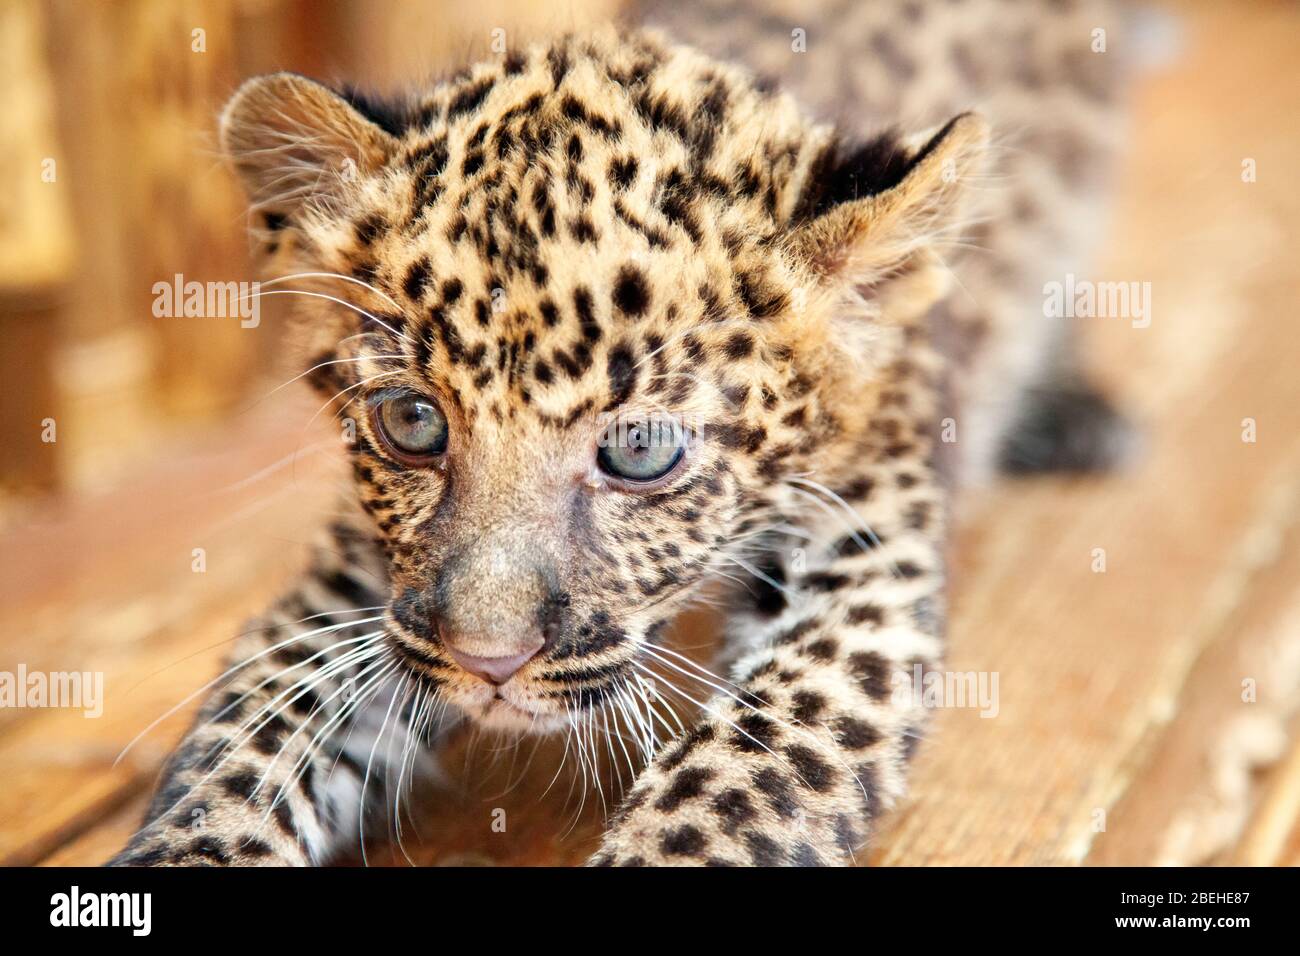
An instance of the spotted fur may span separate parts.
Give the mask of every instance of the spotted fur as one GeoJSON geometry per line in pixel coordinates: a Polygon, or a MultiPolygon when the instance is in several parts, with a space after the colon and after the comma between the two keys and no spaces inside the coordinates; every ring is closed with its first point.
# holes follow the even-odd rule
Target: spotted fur
{"type": "Polygon", "coordinates": [[[910,693],[915,666],[939,667],[943,648],[945,487],[940,477],[940,422],[956,400],[972,410],[962,471],[975,474],[994,453],[1016,395],[1046,375],[1049,334],[1035,328],[1013,347],[1004,330],[1029,324],[1027,243],[1050,253],[1071,246],[1047,200],[1073,203],[1084,131],[1000,193],[990,187],[987,120],[964,110],[1001,90],[1024,116],[1049,87],[1093,121],[1109,96],[1086,61],[1088,16],[1067,8],[1014,17],[1019,33],[991,26],[989,3],[968,2],[969,18],[940,20],[929,2],[800,9],[810,39],[807,61],[791,59],[791,18],[777,6],[698,3],[660,14],[672,33],[726,55],[719,60],[653,32],[598,30],[511,52],[398,102],[381,102],[284,73],[248,82],[223,115],[222,141],[251,196],[270,272],[320,296],[300,303],[295,336],[314,383],[355,426],[356,516],[333,527],[314,571],[240,645],[241,669],[211,698],[172,761],[148,820],[119,863],[322,863],[348,845],[368,777],[417,773],[424,747],[381,753],[386,726],[428,728],[433,711],[503,729],[555,730],[573,714],[615,705],[658,655],[658,637],[703,587],[748,577],[727,592],[730,675],[697,723],[650,761],[613,819],[594,863],[609,864],[837,864],[853,861],[881,812],[898,798],[926,717],[910,693]],[[609,420],[660,410],[691,423],[686,464],[662,485],[633,491],[593,470],[594,449],[609,420]],[[433,396],[449,419],[449,451],[434,467],[410,467],[393,458],[369,410],[369,396],[398,387],[433,396]],[[491,655],[532,633],[545,634],[544,649],[499,688],[461,669],[440,637],[446,626],[473,637],[473,654],[491,655]],[[992,314],[962,305],[943,257],[991,195],[994,220],[975,228],[994,258],[959,273],[992,314]],[[855,122],[819,123],[788,92],[727,60],[746,58],[821,106],[862,104],[855,122]],[[1038,52],[1027,65],[979,38],[987,33],[1038,52]],[[871,29],[825,28],[842,17],[870,18],[871,29]],[[909,134],[877,120],[923,118],[909,134]]]}

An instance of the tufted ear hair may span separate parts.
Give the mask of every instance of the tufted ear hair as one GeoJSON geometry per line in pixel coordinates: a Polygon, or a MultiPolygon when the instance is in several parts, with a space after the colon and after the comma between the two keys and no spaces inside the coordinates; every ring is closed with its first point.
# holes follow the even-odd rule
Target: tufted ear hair
{"type": "Polygon", "coordinates": [[[979,172],[989,135],[988,124],[976,114],[965,112],[941,127],[906,139],[887,134],[847,154],[834,146],[815,162],[786,240],[787,251],[822,283],[844,282],[868,296],[883,295],[891,278],[917,274],[917,266],[932,260],[934,243],[960,222],[961,198],[968,180],[979,172]]]}
{"type": "Polygon", "coordinates": [[[241,86],[224,109],[220,122],[220,147],[240,177],[255,210],[262,212],[273,226],[290,220],[307,202],[328,205],[345,191],[349,182],[382,166],[396,149],[397,141],[365,108],[365,102],[353,97],[351,102],[321,84],[293,73],[278,73],[250,79],[241,86]]]}

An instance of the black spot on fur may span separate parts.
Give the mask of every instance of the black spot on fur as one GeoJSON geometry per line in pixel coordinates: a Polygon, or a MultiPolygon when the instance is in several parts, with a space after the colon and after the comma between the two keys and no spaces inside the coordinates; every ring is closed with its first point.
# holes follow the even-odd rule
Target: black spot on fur
{"type": "Polygon", "coordinates": [[[615,407],[624,404],[630,399],[636,383],[637,373],[634,357],[626,346],[620,345],[610,352],[607,362],[607,371],[611,395],[609,407],[615,407]]]}
{"type": "Polygon", "coordinates": [[[590,291],[584,286],[579,286],[574,290],[573,297],[574,306],[578,317],[581,331],[584,340],[591,342],[599,341],[601,334],[601,328],[595,316],[593,300],[590,291]]]}
{"type": "Polygon", "coordinates": [[[791,861],[793,865],[801,867],[815,867],[824,866],[823,862],[812,845],[807,843],[801,843],[791,851],[791,861]]]}
{"type": "Polygon", "coordinates": [[[852,717],[846,716],[837,719],[833,725],[836,740],[841,746],[854,750],[862,749],[871,746],[880,739],[880,732],[866,722],[852,717]]]}
{"type": "Polygon", "coordinates": [[[655,803],[655,808],[662,812],[672,812],[686,800],[698,797],[704,793],[704,785],[716,774],[712,769],[704,767],[686,767],[676,773],[669,787],[655,803]]]}
{"type": "Polygon", "coordinates": [[[271,847],[262,840],[255,838],[249,838],[239,845],[240,852],[247,857],[253,859],[259,859],[271,855],[272,851],[271,847]]]}
{"type": "Polygon", "coordinates": [[[504,62],[504,71],[506,75],[511,76],[517,75],[523,72],[526,66],[526,59],[522,53],[516,49],[511,49],[506,55],[504,62]]]}
{"type": "Polygon", "coordinates": [[[712,740],[715,736],[715,730],[709,724],[700,724],[693,729],[669,752],[662,758],[661,767],[665,770],[672,770],[678,766],[696,749],[701,745],[712,740]]]}
{"type": "Polygon", "coordinates": [[[277,714],[272,714],[257,730],[252,736],[251,741],[254,748],[261,753],[268,755],[277,752],[280,748],[280,743],[291,731],[290,725],[281,717],[277,714]]]}
{"type": "Polygon", "coordinates": [[[655,129],[669,132],[683,140],[689,139],[690,125],[685,111],[679,103],[673,102],[665,93],[656,97],[647,88],[636,99],[636,109],[643,119],[655,129]]]}
{"type": "Polygon", "coordinates": [[[824,638],[807,645],[803,650],[807,655],[815,660],[825,662],[834,659],[839,645],[831,638],[824,638]]]}
{"type": "Polygon", "coordinates": [[[785,748],[784,752],[801,778],[801,781],[816,791],[825,792],[834,785],[835,777],[833,769],[810,748],[799,744],[794,744],[785,748]]]}
{"type": "Polygon", "coordinates": [[[772,749],[776,739],[776,726],[772,721],[760,714],[748,711],[736,721],[737,729],[732,735],[731,742],[735,748],[744,752],[764,752],[772,749]]]}
{"type": "Polygon", "coordinates": [[[717,795],[712,802],[713,809],[722,820],[722,831],[728,835],[733,835],[739,826],[747,822],[755,816],[756,811],[746,791],[739,788],[728,788],[717,795]]]}
{"type": "Polygon", "coordinates": [[[838,489],[838,494],[847,501],[852,502],[866,500],[874,489],[874,479],[864,477],[842,489],[838,489]]]}
{"type": "Polygon", "coordinates": [[[430,277],[431,264],[427,256],[419,259],[409,268],[403,282],[403,290],[410,299],[418,302],[422,297],[430,277]]]}
{"type": "Polygon", "coordinates": [[[620,271],[615,284],[613,298],[615,306],[625,314],[632,316],[642,316],[650,304],[650,296],[644,276],[635,266],[625,265],[620,271]]]}
{"type": "Polygon", "coordinates": [[[240,772],[221,779],[222,789],[229,794],[246,801],[252,798],[253,792],[259,780],[259,776],[251,772],[240,772]]]}
{"type": "Polygon", "coordinates": [[[749,850],[754,865],[766,867],[779,865],[782,861],[781,847],[769,837],[756,831],[749,831],[744,834],[744,839],[749,850]]]}
{"type": "Polygon", "coordinates": [[[846,575],[830,572],[818,572],[805,577],[805,586],[811,590],[824,593],[839,590],[851,584],[853,580],[846,575]]]}
{"type": "Polygon", "coordinates": [[[286,802],[282,802],[275,806],[272,812],[272,816],[276,823],[283,833],[297,841],[298,835],[293,820],[291,812],[286,802]]]}
{"type": "Polygon", "coordinates": [[[378,213],[365,215],[354,224],[354,235],[358,244],[362,246],[370,246],[384,225],[384,220],[378,213]]]}
{"type": "Polygon", "coordinates": [[[599,239],[600,234],[590,216],[582,214],[570,221],[569,227],[570,233],[575,240],[579,242],[596,243],[599,239]]]}
{"type": "Polygon", "coordinates": [[[548,299],[543,299],[539,306],[539,310],[546,326],[553,327],[557,325],[559,320],[559,313],[555,303],[548,299]]]}
{"type": "Polygon", "coordinates": [[[665,833],[661,843],[661,850],[666,855],[694,856],[699,854],[708,846],[708,840],[704,833],[694,826],[684,825],[665,833]]]}
{"type": "Polygon", "coordinates": [[[866,604],[850,609],[847,616],[847,622],[854,625],[863,624],[880,625],[884,623],[885,612],[883,608],[873,604],[866,604]]]}
{"type": "Polygon", "coordinates": [[[794,624],[784,632],[776,636],[773,640],[773,645],[782,646],[795,643],[816,628],[819,622],[814,619],[807,619],[794,624]]]}
{"type": "Polygon", "coordinates": [[[751,273],[743,272],[736,275],[735,280],[737,293],[750,315],[756,318],[769,318],[786,307],[786,297],[784,293],[766,283],[761,276],[751,273]]]}
{"type": "Polygon", "coordinates": [[[337,571],[322,575],[319,579],[326,589],[345,600],[349,606],[354,607],[374,604],[374,593],[362,585],[353,576],[341,571],[337,571]]]}
{"type": "Polygon", "coordinates": [[[784,415],[781,420],[782,424],[792,428],[801,429],[805,426],[807,417],[808,410],[806,405],[800,405],[784,415]]]}
{"type": "Polygon", "coordinates": [[[570,68],[570,58],[567,50],[561,47],[553,47],[548,51],[547,59],[553,83],[557,88],[564,79],[570,68]]]}
{"type": "Polygon", "coordinates": [[[920,576],[925,573],[923,569],[914,563],[909,561],[902,561],[895,564],[895,569],[899,577],[910,580],[920,576]]]}
{"type": "Polygon", "coordinates": [[[788,603],[781,589],[786,583],[786,576],[784,568],[778,564],[773,563],[759,568],[768,580],[760,578],[753,581],[750,589],[753,595],[752,600],[755,611],[764,616],[773,617],[784,611],[788,603]]]}
{"type": "Polygon", "coordinates": [[[850,670],[864,692],[873,700],[878,701],[882,700],[890,693],[889,682],[890,666],[887,660],[875,651],[853,653],[848,660],[850,670]]]}
{"type": "Polygon", "coordinates": [[[798,807],[789,781],[778,771],[771,767],[761,769],[753,775],[752,779],[756,788],[765,796],[772,809],[782,818],[793,817],[798,807]]]}
{"type": "Polygon", "coordinates": [[[453,119],[463,114],[472,112],[480,106],[491,90],[495,82],[494,78],[488,77],[474,83],[457,93],[450,102],[448,110],[448,119],[453,119]]]}
{"type": "Polygon", "coordinates": [[[616,158],[610,161],[608,176],[611,186],[617,189],[627,189],[635,179],[638,169],[638,163],[635,157],[628,156],[621,158],[616,158]]]}
{"type": "Polygon", "coordinates": [[[233,722],[240,719],[243,711],[242,694],[232,691],[222,695],[215,706],[211,720],[222,722],[233,722]]]}
{"type": "Polygon", "coordinates": [[[736,360],[749,356],[753,351],[754,345],[752,337],[744,332],[735,332],[727,341],[724,347],[725,354],[730,359],[736,360]]]}
{"type": "Polygon", "coordinates": [[[795,706],[792,715],[797,722],[804,723],[809,723],[818,719],[819,715],[823,712],[827,704],[826,699],[820,694],[813,691],[801,690],[795,692],[792,697],[795,706]]]}

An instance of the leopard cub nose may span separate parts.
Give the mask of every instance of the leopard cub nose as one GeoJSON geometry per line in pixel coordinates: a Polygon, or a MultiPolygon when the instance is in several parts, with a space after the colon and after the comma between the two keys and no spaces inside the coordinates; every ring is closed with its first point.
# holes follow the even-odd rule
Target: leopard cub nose
{"type": "Polygon", "coordinates": [[[456,663],[467,672],[493,685],[504,684],[543,648],[545,642],[542,635],[517,634],[514,640],[507,640],[500,635],[489,637],[474,633],[461,632],[444,621],[437,622],[436,629],[443,646],[456,663]]]}
{"type": "Polygon", "coordinates": [[[452,657],[464,670],[489,683],[496,685],[504,684],[525,664],[534,657],[541,644],[538,648],[523,653],[497,657],[489,657],[466,654],[447,644],[447,649],[452,657]]]}

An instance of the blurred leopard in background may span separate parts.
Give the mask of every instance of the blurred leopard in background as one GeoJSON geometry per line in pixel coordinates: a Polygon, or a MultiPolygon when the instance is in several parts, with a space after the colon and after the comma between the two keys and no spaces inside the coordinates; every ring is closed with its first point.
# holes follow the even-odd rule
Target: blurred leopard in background
{"type": "Polygon", "coordinates": [[[943,650],[945,527],[951,486],[996,470],[1089,469],[1109,464],[1120,448],[1117,416],[1081,379],[1062,326],[1042,317],[1041,283],[1071,269],[1095,232],[1095,196],[1113,141],[1121,54],[1095,51],[1098,28],[1123,36],[1107,6],[1081,3],[728,3],[712,0],[645,11],[662,30],[599,29],[508,52],[437,85],[388,102],[284,73],[246,82],[221,117],[222,145],[250,195],[270,285],[299,291],[295,335],[307,377],[355,427],[353,515],[332,524],[308,575],[247,634],[169,764],[145,822],[116,864],[325,864],[362,842],[368,804],[427,771],[439,732],[461,721],[523,734],[596,726],[637,743],[644,768],[610,822],[595,864],[843,864],[853,862],[884,809],[897,800],[927,715],[911,691],[916,669],[939,668],[943,650]],[[708,587],[726,597],[726,677],[692,664],[659,640],[681,610],[708,587]],[[689,702],[701,713],[662,747],[666,717],[689,702]]]}

